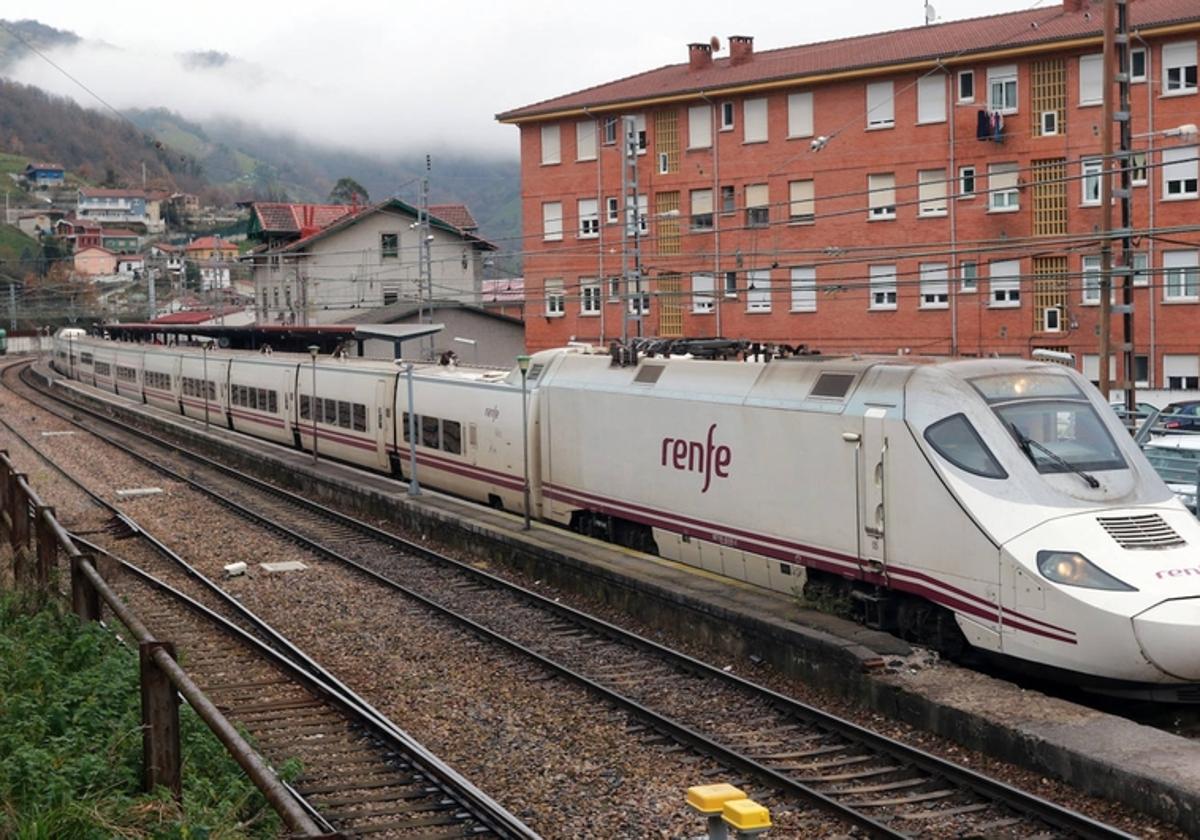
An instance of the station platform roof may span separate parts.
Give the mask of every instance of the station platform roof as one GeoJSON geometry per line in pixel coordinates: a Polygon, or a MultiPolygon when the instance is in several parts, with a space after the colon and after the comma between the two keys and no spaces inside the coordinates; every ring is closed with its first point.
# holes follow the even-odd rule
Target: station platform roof
{"type": "Polygon", "coordinates": [[[109,337],[120,340],[162,343],[189,343],[204,340],[213,340],[224,349],[260,350],[267,344],[274,350],[284,352],[306,352],[308,347],[316,345],[324,355],[341,346],[351,355],[362,355],[362,343],[369,338],[395,342],[398,357],[403,343],[441,332],[445,326],[441,324],[387,324],[383,325],[333,324],[308,326],[278,325],[226,326],[214,324],[110,323],[100,326],[109,337]]]}

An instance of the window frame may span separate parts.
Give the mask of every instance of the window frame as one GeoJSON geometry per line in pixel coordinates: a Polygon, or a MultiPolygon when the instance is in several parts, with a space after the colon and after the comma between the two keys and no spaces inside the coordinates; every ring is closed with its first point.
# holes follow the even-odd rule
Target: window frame
{"type": "Polygon", "coordinates": [[[586,162],[596,160],[598,155],[596,120],[581,120],[575,122],[576,144],[576,162],[586,162]],[[584,155],[583,151],[585,147],[584,138],[590,132],[590,154],[584,155]]]}
{"type": "Polygon", "coordinates": [[[1102,158],[1084,158],[1080,160],[1081,171],[1081,206],[1100,206],[1101,201],[1104,171],[1104,163],[1102,158]],[[1094,192],[1094,197],[1089,193],[1094,192]]]}
{"type": "Polygon", "coordinates": [[[1196,159],[1200,151],[1200,145],[1194,146],[1176,146],[1162,149],[1163,193],[1161,201],[1172,201],[1191,200],[1200,197],[1200,190],[1198,190],[1198,175],[1200,175],[1200,163],[1196,159]],[[1176,179],[1170,177],[1177,166],[1184,170],[1184,177],[1176,179]],[[1175,183],[1180,184],[1180,189],[1173,193],[1170,186],[1175,183]],[[1168,157],[1177,157],[1181,159],[1168,161],[1168,157]]]}
{"type": "Polygon", "coordinates": [[[692,106],[688,108],[688,141],[687,150],[709,149],[713,146],[712,127],[713,117],[711,105],[704,105],[692,106]],[[706,125],[704,132],[698,131],[697,123],[703,121],[706,125]],[[704,116],[701,121],[697,117],[701,112],[704,116]]]}
{"type": "Polygon", "coordinates": [[[948,183],[947,172],[946,168],[936,169],[918,170],[917,174],[918,186],[918,210],[917,217],[922,218],[940,218],[948,215],[948,183]],[[922,189],[927,186],[940,187],[940,194],[930,198],[921,198],[922,189]],[[924,176],[932,175],[936,176],[928,180],[923,180],[924,176]]]}
{"type": "Polygon", "coordinates": [[[896,216],[895,183],[895,172],[887,173],[868,173],[868,221],[877,221],[894,220],[896,216]],[[878,186],[874,184],[873,179],[891,178],[890,186],[878,186]],[[891,201],[887,203],[875,204],[878,195],[881,201],[890,190],[891,201]]]}
{"type": "Polygon", "coordinates": [[[943,310],[949,308],[950,286],[950,271],[948,263],[921,263],[918,268],[919,272],[919,290],[920,298],[918,310],[943,310]],[[940,278],[932,275],[941,274],[940,278]]]}
{"type": "Polygon", "coordinates": [[[566,295],[563,278],[544,278],[543,283],[544,314],[545,318],[560,318],[565,316],[565,299],[566,295]]]}
{"type": "Polygon", "coordinates": [[[540,126],[540,166],[560,165],[562,160],[561,149],[561,126],[557,123],[546,123],[540,126]],[[554,142],[547,142],[552,137],[554,142]]]}
{"type": "Polygon", "coordinates": [[[399,232],[381,231],[379,235],[380,237],[380,259],[399,258],[400,240],[399,232]],[[390,247],[385,243],[385,239],[389,237],[393,238],[393,242],[390,247]]]}
{"type": "Polygon", "coordinates": [[[883,80],[885,81],[868,82],[865,89],[866,103],[866,127],[867,131],[890,129],[895,127],[895,89],[893,80],[883,80]],[[881,95],[886,86],[886,95],[881,95]],[[872,99],[876,100],[873,106],[872,99]],[[881,115],[887,113],[886,117],[881,115]]]}
{"type": "Polygon", "coordinates": [[[1020,308],[1022,304],[1021,297],[1021,267],[1020,260],[997,260],[989,263],[988,268],[988,308],[999,309],[1020,308]],[[995,270],[996,265],[1016,265],[1016,273],[1006,273],[996,277],[995,270]],[[996,292],[1002,293],[1004,297],[998,297],[996,292]]]}
{"type": "Polygon", "coordinates": [[[933,125],[947,122],[946,79],[942,73],[925,74],[917,79],[917,125],[933,125]],[[941,116],[928,119],[922,119],[922,112],[926,106],[930,106],[935,103],[925,101],[925,96],[932,96],[935,89],[941,116]]]}
{"type": "Polygon", "coordinates": [[[562,241],[563,237],[563,222],[562,201],[552,202],[542,202],[543,218],[543,241],[562,241]],[[555,218],[550,215],[551,208],[558,207],[557,224],[557,230],[554,229],[555,218]]]}
{"type": "MultiPolygon", "coordinates": [[[[1101,302],[1101,282],[1103,278],[1103,269],[1101,256],[1097,254],[1086,254],[1081,257],[1080,270],[1081,304],[1087,306],[1099,306],[1101,302]]],[[[1115,287],[1110,292],[1110,299],[1114,295],[1115,287]]]]}
{"type": "Polygon", "coordinates": [[[959,281],[959,289],[960,293],[969,294],[977,293],[979,280],[978,261],[972,260],[960,262],[958,267],[959,281]],[[968,266],[970,267],[969,273],[968,266]]]}
{"type": "Polygon", "coordinates": [[[1103,53],[1094,53],[1079,56],[1078,61],[1078,107],[1092,107],[1102,105],[1103,101],[1103,53]],[[1093,73],[1098,73],[1099,77],[1093,77],[1093,73]],[[1089,98],[1085,98],[1085,93],[1089,94],[1089,98]]]}
{"type": "Polygon", "coordinates": [[[869,311],[896,311],[898,307],[897,265],[893,264],[881,264],[868,266],[869,292],[869,311]]]}
{"type": "Polygon", "coordinates": [[[706,233],[712,231],[715,226],[715,215],[713,211],[713,191],[711,187],[693,189],[689,191],[689,231],[694,232],[701,232],[706,233]],[[704,193],[708,193],[708,199],[709,209],[707,213],[696,211],[697,199],[704,193]]]}
{"type": "Polygon", "coordinates": [[[1162,44],[1162,81],[1161,96],[1168,97],[1197,94],[1197,41],[1179,41],[1162,44]],[[1168,50],[1172,47],[1191,46],[1191,64],[1168,64],[1168,50]],[[1181,71],[1173,87],[1171,73],[1176,70],[1181,71]],[[1188,71],[1190,67],[1191,84],[1188,84],[1188,71]]]}
{"type": "Polygon", "coordinates": [[[769,114],[768,99],[764,97],[756,97],[743,100],[743,145],[766,143],[769,139],[769,114]]]}
{"type": "Polygon", "coordinates": [[[811,313],[816,312],[818,308],[816,266],[793,266],[789,273],[789,313],[811,313]]]}
{"type": "Polygon", "coordinates": [[[1183,249],[1162,250],[1163,303],[1192,303],[1200,301],[1200,250],[1183,249]],[[1191,262],[1175,265],[1168,265],[1168,255],[1192,254],[1191,262]],[[1172,294],[1171,290],[1177,274],[1182,278],[1178,282],[1179,294],[1172,294]],[[1192,291],[1189,295],[1189,285],[1192,291]]]}
{"type": "Polygon", "coordinates": [[[1137,84],[1148,82],[1149,60],[1149,55],[1146,47],[1136,47],[1129,50],[1129,68],[1130,84],[1137,84]],[[1142,70],[1140,74],[1135,72],[1134,63],[1134,56],[1139,54],[1142,58],[1142,70]]]}
{"type": "Polygon", "coordinates": [[[580,290],[580,316],[585,317],[595,317],[600,316],[603,304],[601,282],[596,278],[579,278],[580,290]]]}
{"type": "Polygon", "coordinates": [[[697,315],[705,315],[714,313],[716,304],[715,279],[711,273],[703,272],[698,272],[691,275],[691,288],[692,300],[691,313],[697,315]],[[707,292],[703,287],[705,277],[707,281],[707,292]]]}
{"type": "Polygon", "coordinates": [[[600,231],[599,203],[596,198],[578,198],[577,203],[577,226],[576,235],[577,239],[599,239],[600,231]],[[589,205],[591,205],[590,212],[586,212],[589,205]]]}
{"type": "Polygon", "coordinates": [[[1014,64],[989,67],[987,71],[987,98],[986,102],[988,111],[997,111],[1004,116],[1019,113],[1019,67],[1014,64]],[[997,84],[1001,85],[1002,102],[998,104],[994,97],[997,84]],[[1011,103],[1008,94],[1011,86],[1011,103]]]}
{"type": "Polygon", "coordinates": [[[787,98],[787,139],[795,139],[811,137],[815,133],[814,92],[810,90],[790,93],[787,98]]]}
{"type": "Polygon", "coordinates": [[[747,277],[746,306],[745,310],[747,314],[768,313],[772,312],[772,281],[770,269],[755,269],[746,272],[747,277]]]}
{"type": "Polygon", "coordinates": [[[988,164],[988,213],[1011,213],[1020,211],[1020,175],[1019,164],[1014,162],[1003,162],[988,164]],[[1013,175],[1014,185],[1005,187],[993,188],[992,181],[997,175],[1009,175],[1013,175]]]}
{"type": "Polygon", "coordinates": [[[792,180],[788,182],[789,201],[789,225],[806,225],[815,223],[815,179],[810,178],[792,180]],[[804,184],[808,184],[810,197],[797,199],[794,194],[796,188],[804,184]],[[798,205],[802,210],[807,203],[810,213],[796,213],[798,205]]]}
{"type": "Polygon", "coordinates": [[[958,166],[958,184],[959,188],[957,196],[958,199],[967,199],[976,197],[977,193],[977,185],[978,173],[976,164],[958,166]],[[966,179],[970,177],[970,189],[968,190],[966,186],[966,179]]]}
{"type": "Polygon", "coordinates": [[[975,73],[974,69],[958,70],[957,76],[956,93],[956,102],[959,104],[967,104],[974,103],[975,99],[975,73]],[[964,96],[963,91],[963,83],[964,79],[970,79],[970,91],[968,95],[964,96]]]}
{"type": "Polygon", "coordinates": [[[720,103],[720,121],[719,132],[732,131],[736,127],[735,104],[733,100],[725,100],[720,103]]]}

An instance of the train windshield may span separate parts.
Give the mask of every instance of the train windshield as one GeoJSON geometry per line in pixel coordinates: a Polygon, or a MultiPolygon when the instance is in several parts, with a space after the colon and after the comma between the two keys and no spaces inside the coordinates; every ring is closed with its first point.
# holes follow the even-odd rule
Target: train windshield
{"type": "Polygon", "coordinates": [[[1116,444],[1094,408],[1074,382],[1064,376],[1044,374],[985,376],[971,382],[989,403],[1019,446],[1040,473],[1052,473],[1124,469],[1126,463],[1116,444]]]}

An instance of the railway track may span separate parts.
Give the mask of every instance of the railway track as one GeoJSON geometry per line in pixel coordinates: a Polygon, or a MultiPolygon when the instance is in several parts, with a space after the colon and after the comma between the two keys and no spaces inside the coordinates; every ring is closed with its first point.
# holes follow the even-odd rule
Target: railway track
{"type": "Polygon", "coordinates": [[[227,718],[247,732],[266,761],[277,769],[296,761],[297,777],[288,785],[321,827],[346,837],[448,838],[453,837],[537,838],[536,834],[464,780],[260,620],[213,587],[200,587],[201,598],[192,597],[146,570],[147,565],[185,585],[203,579],[184,560],[40,452],[28,438],[6,421],[0,421],[63,478],[74,484],[111,518],[102,532],[140,559],[135,565],[87,536],[73,534],[76,543],[107,563],[110,584],[157,639],[172,641],[189,675],[227,718]]]}
{"type": "Polygon", "coordinates": [[[176,445],[150,437],[136,437],[98,414],[81,424],[104,423],[106,439],[153,466],[211,495],[237,514],[276,531],[313,552],[351,565],[376,580],[471,628],[474,632],[535,661],[548,672],[578,683],[635,716],[649,733],[675,740],[785,794],[804,799],[877,836],[1104,837],[1130,836],[1048,801],[796,701],[555,602],[482,571],[197,455],[176,451],[176,445]]]}

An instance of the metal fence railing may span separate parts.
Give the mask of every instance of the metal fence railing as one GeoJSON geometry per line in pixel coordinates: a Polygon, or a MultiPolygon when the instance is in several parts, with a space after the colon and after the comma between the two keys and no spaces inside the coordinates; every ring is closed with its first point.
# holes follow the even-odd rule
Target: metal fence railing
{"type": "Polygon", "coordinates": [[[50,598],[52,577],[60,556],[65,557],[69,566],[71,609],[84,621],[98,621],[105,604],[138,641],[143,724],[143,787],[148,791],[160,785],[170,788],[178,799],[182,792],[182,765],[177,694],[185,699],[229,752],[296,836],[329,837],[313,820],[301,804],[176,661],[172,643],[156,639],[98,572],[93,557],[80,549],[56,517],[53,507],[45,505],[11,460],[7,450],[0,450],[0,539],[6,540],[11,550],[14,587],[42,599],[50,598]]]}

